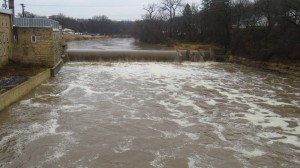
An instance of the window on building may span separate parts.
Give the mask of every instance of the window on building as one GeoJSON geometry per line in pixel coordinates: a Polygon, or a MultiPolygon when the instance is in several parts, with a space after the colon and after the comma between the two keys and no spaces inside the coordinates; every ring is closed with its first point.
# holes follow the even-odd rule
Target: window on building
{"type": "Polygon", "coordinates": [[[18,31],[15,29],[13,29],[13,34],[14,34],[13,38],[15,43],[18,43],[18,31]]]}
{"type": "Polygon", "coordinates": [[[18,41],[18,36],[16,35],[14,35],[14,42],[17,43],[18,41]]]}
{"type": "Polygon", "coordinates": [[[36,43],[36,39],[37,40],[35,35],[32,35],[31,38],[31,43],[36,43]]]}

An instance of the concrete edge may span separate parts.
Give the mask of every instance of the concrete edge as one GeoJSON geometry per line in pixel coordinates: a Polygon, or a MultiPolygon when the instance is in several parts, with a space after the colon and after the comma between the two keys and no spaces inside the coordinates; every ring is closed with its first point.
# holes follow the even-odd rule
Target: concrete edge
{"type": "Polygon", "coordinates": [[[60,71],[64,64],[63,60],[61,60],[52,68],[51,69],[51,76],[54,77],[56,76],[59,71],[60,71]]]}
{"type": "Polygon", "coordinates": [[[92,62],[96,62],[100,61],[107,62],[105,61],[112,62],[127,61],[132,62],[136,61],[151,62],[171,62],[179,60],[179,56],[177,51],[175,50],[114,50],[68,50],[67,52],[68,58],[67,56],[68,61],[72,62],[77,61],[92,62]]]}
{"type": "Polygon", "coordinates": [[[19,100],[24,96],[26,95],[36,87],[38,86],[46,80],[50,78],[51,76],[51,70],[49,69],[46,70],[40,73],[21,84],[15,87],[0,95],[0,103],[1,101],[0,108],[0,112],[11,105],[19,100]]]}

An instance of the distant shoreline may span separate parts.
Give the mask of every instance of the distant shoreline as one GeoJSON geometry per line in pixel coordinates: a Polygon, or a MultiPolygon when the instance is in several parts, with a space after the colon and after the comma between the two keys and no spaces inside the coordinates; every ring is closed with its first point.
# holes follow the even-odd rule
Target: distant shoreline
{"type": "Polygon", "coordinates": [[[82,35],[72,34],[64,33],[63,35],[63,39],[64,38],[66,42],[78,41],[89,40],[101,39],[114,38],[128,38],[131,36],[127,35],[82,35]]]}
{"type": "MultiPolygon", "coordinates": [[[[276,71],[281,73],[285,73],[297,76],[300,76],[300,63],[296,61],[296,62],[284,60],[280,60],[274,59],[265,61],[253,58],[252,59],[246,56],[240,55],[233,55],[229,54],[227,58],[223,61],[226,62],[240,64],[253,67],[276,71]]],[[[156,44],[158,49],[159,48],[167,48],[177,50],[203,50],[216,49],[221,48],[213,44],[207,44],[189,43],[175,42],[171,44],[156,44]]],[[[115,35],[111,36],[103,35],[105,36],[82,35],[68,34],[64,34],[64,39],[65,37],[66,42],[78,41],[89,40],[103,39],[118,38],[130,38],[130,36],[122,35],[115,35]]]]}

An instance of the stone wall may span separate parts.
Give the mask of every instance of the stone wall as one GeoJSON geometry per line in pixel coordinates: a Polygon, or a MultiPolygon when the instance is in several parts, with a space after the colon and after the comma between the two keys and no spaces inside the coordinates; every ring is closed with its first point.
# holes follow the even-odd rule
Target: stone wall
{"type": "Polygon", "coordinates": [[[53,54],[55,65],[60,61],[61,61],[61,56],[63,55],[64,51],[63,46],[62,31],[56,30],[57,31],[53,31],[53,36],[52,40],[53,46],[53,52],[54,50],[53,54]]]}
{"type": "Polygon", "coordinates": [[[61,31],[55,31],[51,28],[44,28],[22,27],[15,27],[14,30],[15,34],[14,37],[15,40],[13,46],[13,61],[22,64],[28,64],[38,66],[52,67],[56,65],[60,60],[62,53],[62,46],[61,41],[62,38],[61,31]]]}
{"type": "Polygon", "coordinates": [[[11,25],[11,15],[6,14],[2,13],[0,13],[0,68],[7,64],[8,62],[9,57],[11,57],[12,53],[11,40],[12,42],[11,37],[12,32],[11,25]]]}

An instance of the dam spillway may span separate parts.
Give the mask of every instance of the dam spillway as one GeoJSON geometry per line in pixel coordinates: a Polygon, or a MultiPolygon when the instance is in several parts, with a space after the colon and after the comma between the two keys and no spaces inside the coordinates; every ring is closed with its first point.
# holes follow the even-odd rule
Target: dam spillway
{"type": "Polygon", "coordinates": [[[66,52],[65,60],[73,62],[79,61],[80,62],[99,62],[103,61],[114,62],[173,62],[190,61],[197,62],[218,60],[218,58],[213,56],[213,54],[211,50],[207,48],[206,49],[192,50],[170,48],[158,45],[152,44],[142,44],[136,41],[132,38],[114,38],[112,39],[102,39],[82,41],[76,41],[68,43],[68,48],[66,52]]]}
{"type": "Polygon", "coordinates": [[[179,54],[180,53],[175,50],[106,50],[92,49],[94,50],[88,49],[71,49],[67,51],[68,59],[70,61],[123,61],[142,61],[169,62],[173,62],[179,59],[179,54]]]}

